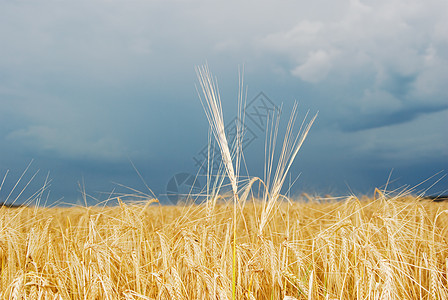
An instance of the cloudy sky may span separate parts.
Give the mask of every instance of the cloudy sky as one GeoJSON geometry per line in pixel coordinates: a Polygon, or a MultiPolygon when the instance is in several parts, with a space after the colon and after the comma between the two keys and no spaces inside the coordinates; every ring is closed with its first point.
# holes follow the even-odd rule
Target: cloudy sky
{"type": "MultiPolygon", "coordinates": [[[[282,120],[286,122],[294,101],[299,103],[299,119],[308,111],[320,114],[292,169],[291,180],[301,175],[293,187],[293,193],[309,192],[323,194],[371,193],[385,184],[392,170],[390,189],[413,186],[442,171],[439,175],[418,187],[418,191],[428,188],[448,170],[448,2],[444,0],[314,1],[207,1],[203,0],[155,1],[150,0],[120,1],[109,0],[69,1],[0,1],[0,177],[7,175],[0,193],[0,202],[6,199],[28,164],[33,161],[21,182],[8,199],[13,200],[33,176],[33,180],[19,200],[36,191],[49,178],[49,202],[76,202],[81,198],[78,183],[83,183],[87,192],[99,201],[106,199],[110,191],[125,192],[119,184],[147,192],[132,164],[137,168],[147,185],[162,199],[170,179],[178,173],[195,174],[199,171],[194,159],[208,142],[208,124],[195,87],[197,81],[194,67],[207,63],[219,82],[225,120],[230,123],[237,114],[238,67],[243,65],[248,103],[261,92],[275,105],[282,106],[282,120]]],[[[247,118],[247,126],[255,138],[244,150],[250,175],[263,175],[265,131],[247,118]]],[[[448,178],[442,178],[427,194],[447,193],[448,178]]]]}

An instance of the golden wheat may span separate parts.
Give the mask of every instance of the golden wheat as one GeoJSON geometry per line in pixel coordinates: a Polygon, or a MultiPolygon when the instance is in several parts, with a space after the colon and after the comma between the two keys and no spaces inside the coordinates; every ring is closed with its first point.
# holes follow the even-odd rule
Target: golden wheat
{"type": "MultiPolygon", "coordinates": [[[[229,205],[222,199],[211,211],[207,204],[165,207],[158,205],[149,206],[121,203],[117,207],[32,208],[0,208],[1,299],[232,299],[232,281],[233,271],[232,255],[233,199],[229,199],[229,205]]],[[[261,217],[261,203],[248,202],[237,221],[236,270],[236,298],[244,299],[446,299],[448,247],[447,239],[448,204],[422,201],[412,197],[384,199],[358,199],[351,197],[344,201],[322,203],[317,201],[282,203],[267,225],[263,236],[257,235],[261,217]]]]}

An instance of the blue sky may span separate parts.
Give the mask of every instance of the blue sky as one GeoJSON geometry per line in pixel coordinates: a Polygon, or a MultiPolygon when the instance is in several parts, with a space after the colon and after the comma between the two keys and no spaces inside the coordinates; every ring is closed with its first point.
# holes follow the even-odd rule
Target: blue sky
{"type": "MultiPolygon", "coordinates": [[[[30,194],[42,185],[48,173],[51,180],[49,202],[76,202],[81,198],[78,183],[84,182],[87,193],[103,201],[111,191],[124,191],[117,183],[146,191],[132,165],[132,161],[149,187],[162,199],[169,181],[177,173],[198,173],[193,159],[208,142],[208,124],[195,88],[197,82],[194,67],[207,63],[219,82],[225,121],[230,122],[237,115],[238,67],[244,65],[248,102],[262,92],[275,104],[283,107],[282,121],[286,122],[294,101],[299,102],[299,119],[307,112],[320,114],[291,171],[292,180],[300,174],[292,193],[309,192],[323,194],[369,193],[385,184],[392,169],[391,189],[406,185],[414,186],[440,171],[439,178],[448,172],[448,3],[442,0],[418,1],[395,0],[391,1],[203,1],[195,0],[173,1],[4,1],[0,2],[0,176],[8,175],[0,193],[0,199],[5,200],[29,162],[33,161],[22,182],[9,199],[14,199],[34,173],[39,171],[26,191],[30,194]]],[[[244,151],[250,175],[262,176],[264,161],[264,132],[248,121],[247,125],[257,137],[244,151]]],[[[434,195],[448,190],[448,180],[444,178],[427,192],[434,195]]],[[[417,188],[423,191],[437,179],[433,179],[417,188]]]]}

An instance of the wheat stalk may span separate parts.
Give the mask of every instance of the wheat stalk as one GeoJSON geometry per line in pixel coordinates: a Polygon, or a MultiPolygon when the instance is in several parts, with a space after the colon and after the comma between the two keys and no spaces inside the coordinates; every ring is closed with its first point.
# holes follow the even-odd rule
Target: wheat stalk
{"type": "Polygon", "coordinates": [[[198,91],[198,93],[202,103],[209,123],[216,140],[219,146],[227,175],[230,181],[233,193],[234,204],[233,227],[233,233],[232,270],[232,299],[236,299],[236,241],[237,211],[237,207],[240,203],[238,197],[238,180],[239,160],[239,150],[242,144],[241,129],[237,127],[236,142],[236,158],[236,173],[231,157],[231,153],[225,132],[225,128],[219,92],[216,80],[214,79],[207,66],[196,67],[197,75],[201,86],[206,103],[205,106],[198,91]]]}
{"type": "MultiPolygon", "coordinates": [[[[294,103],[284,138],[282,147],[278,161],[277,166],[269,192],[265,193],[265,204],[262,211],[258,233],[261,236],[280,195],[281,190],[290,169],[304,141],[310,130],[312,125],[317,117],[317,113],[306,125],[305,123],[308,113],[306,115],[296,135],[293,134],[295,121],[297,116],[297,103],[294,103]]],[[[270,151],[268,163],[269,164],[267,177],[270,177],[274,152],[274,146],[269,146],[269,151],[270,151]]],[[[275,144],[277,133],[278,123],[274,128],[274,132],[271,144],[275,144]]],[[[268,187],[270,179],[267,179],[268,187]]]]}

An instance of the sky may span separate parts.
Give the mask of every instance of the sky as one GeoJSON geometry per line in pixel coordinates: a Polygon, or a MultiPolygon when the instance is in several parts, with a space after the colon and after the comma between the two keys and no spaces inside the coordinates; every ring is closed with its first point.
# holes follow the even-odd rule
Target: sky
{"type": "MultiPolygon", "coordinates": [[[[0,1],[0,176],[3,180],[0,191],[0,201],[22,203],[37,196],[46,205],[83,203],[83,190],[87,195],[87,204],[96,204],[121,193],[153,193],[164,203],[171,203],[166,194],[189,186],[189,177],[202,174],[197,162],[208,143],[209,126],[196,89],[198,83],[194,67],[207,63],[219,84],[225,122],[231,126],[238,109],[239,70],[244,67],[244,82],[247,89],[247,111],[265,107],[281,108],[280,140],[294,102],[298,103],[298,120],[319,114],[291,170],[287,194],[298,195],[304,192],[320,195],[372,194],[376,187],[392,190],[407,187],[430,195],[448,193],[448,139],[448,2],[444,0],[312,1],[229,0],[225,1],[186,0],[171,1],[151,0],[116,1],[112,0],[66,1],[62,0],[18,1],[0,1]]],[[[245,166],[249,175],[262,177],[265,163],[266,122],[246,117],[248,143],[244,150],[245,166]]],[[[204,178],[199,175],[197,185],[204,186],[204,178]]]]}

